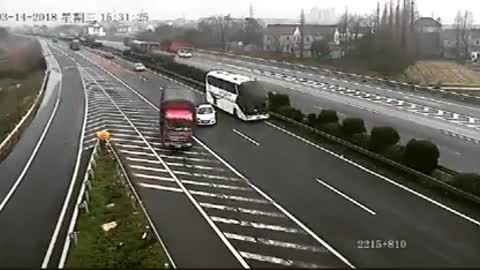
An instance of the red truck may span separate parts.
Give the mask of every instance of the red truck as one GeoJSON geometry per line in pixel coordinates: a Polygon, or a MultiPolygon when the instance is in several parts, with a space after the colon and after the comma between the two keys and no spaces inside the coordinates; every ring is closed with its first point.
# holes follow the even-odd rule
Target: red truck
{"type": "Polygon", "coordinates": [[[193,94],[189,89],[181,88],[168,88],[163,90],[160,107],[160,135],[162,147],[166,148],[181,149],[190,149],[193,144],[193,131],[196,121],[196,109],[194,103],[194,98],[193,94]]]}
{"type": "Polygon", "coordinates": [[[160,46],[161,50],[176,54],[177,53],[179,49],[188,48],[193,48],[193,44],[191,42],[187,41],[174,40],[174,41],[171,40],[161,41],[160,46]]]}

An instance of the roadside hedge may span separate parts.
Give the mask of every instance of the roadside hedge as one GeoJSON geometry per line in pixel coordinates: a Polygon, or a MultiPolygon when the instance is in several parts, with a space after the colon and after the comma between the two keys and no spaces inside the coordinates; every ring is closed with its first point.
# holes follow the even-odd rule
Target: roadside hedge
{"type": "Polygon", "coordinates": [[[469,173],[465,173],[463,174],[459,174],[453,177],[452,184],[454,186],[462,190],[473,194],[477,196],[480,196],[480,176],[479,174],[469,173]]]}
{"type": "Polygon", "coordinates": [[[268,98],[269,110],[273,111],[274,112],[280,112],[278,111],[280,107],[284,107],[286,106],[290,107],[290,101],[289,96],[285,94],[281,94],[270,92],[268,92],[268,98]]]}
{"type": "Polygon", "coordinates": [[[398,143],[400,139],[400,137],[398,133],[394,128],[390,127],[375,127],[371,130],[370,145],[370,150],[381,153],[383,150],[398,143]]]}
{"type": "Polygon", "coordinates": [[[364,120],[359,118],[345,118],[342,122],[341,129],[344,135],[348,137],[358,133],[362,133],[366,131],[364,120]]]}
{"type": "Polygon", "coordinates": [[[408,166],[416,170],[427,174],[431,174],[438,165],[438,161],[440,154],[438,147],[433,143],[429,141],[425,140],[421,140],[411,139],[407,144],[405,150],[404,159],[404,163],[408,166]]]}
{"type": "Polygon", "coordinates": [[[325,110],[321,110],[321,111],[318,115],[317,120],[317,124],[321,125],[324,124],[335,123],[339,121],[339,119],[336,111],[335,110],[331,110],[327,109],[325,110]]]}

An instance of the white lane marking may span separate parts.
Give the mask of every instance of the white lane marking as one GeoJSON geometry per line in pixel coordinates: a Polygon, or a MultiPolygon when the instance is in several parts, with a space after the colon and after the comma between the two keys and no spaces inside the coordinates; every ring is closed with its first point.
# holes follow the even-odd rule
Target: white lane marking
{"type": "Polygon", "coordinates": [[[179,193],[183,193],[183,190],[179,188],[169,187],[158,185],[149,184],[140,182],[139,181],[138,185],[145,188],[155,189],[159,190],[175,192],[179,193]]]}
{"type": "MultiPolygon", "coordinates": [[[[51,239],[45,256],[42,263],[42,268],[46,268],[50,260],[52,253],[60,232],[61,226],[65,217],[69,202],[72,195],[78,173],[80,168],[81,156],[83,149],[83,144],[88,111],[88,107],[86,91],[84,81],[82,81],[82,85],[84,90],[84,107],[85,105],[82,127],[77,153],[75,166],[67,193],[58,219],[51,239]]],[[[74,61],[77,66],[80,66],[78,62],[74,61]]]]}
{"type": "Polygon", "coordinates": [[[256,146],[259,146],[260,144],[254,140],[252,139],[248,136],[242,133],[236,129],[232,129],[233,132],[250,142],[256,146]]]}
{"type": "Polygon", "coordinates": [[[131,155],[138,156],[142,156],[155,157],[155,155],[150,153],[144,152],[133,151],[125,150],[119,150],[119,152],[131,155]]]}
{"type": "MultiPolygon", "coordinates": [[[[161,164],[160,162],[156,160],[152,160],[139,158],[126,157],[126,159],[131,161],[144,163],[157,164],[161,164]]],[[[134,165],[130,166],[133,167],[133,166],[134,165]]],[[[153,167],[152,169],[154,169],[153,167]]],[[[160,170],[159,168],[158,170],[160,170]]]]}
{"type": "Polygon", "coordinates": [[[143,174],[137,173],[132,174],[136,177],[151,180],[155,180],[162,181],[173,182],[175,181],[171,178],[167,177],[163,177],[154,175],[143,174]]]}
{"type": "MultiPolygon", "coordinates": [[[[176,176],[174,172],[170,169],[161,157],[157,155],[157,159],[162,163],[165,168],[176,182],[187,197],[215,232],[217,235],[229,250],[244,268],[249,269],[250,267],[244,259],[223,234],[214,222],[210,218],[203,209],[198,203],[193,196],[180,181],[176,176]]],[[[122,113],[126,121],[137,131],[139,136],[150,149],[150,150],[156,154],[155,150],[149,143],[145,137],[141,134],[131,121],[126,115],[122,113]]],[[[123,84],[129,89],[133,92],[140,96],[137,92],[122,81],[117,77],[102,67],[96,64],[81,54],[79,52],[78,54],[86,59],[100,68],[105,72],[123,84]]],[[[121,110],[111,97],[107,94],[105,90],[103,89],[104,94],[109,98],[114,106],[121,112],[121,110]]],[[[149,103],[154,106],[154,108],[158,110],[153,104],[149,103]]]]}
{"type": "Polygon", "coordinates": [[[263,211],[259,210],[251,209],[240,207],[235,207],[217,204],[209,203],[202,203],[201,201],[200,205],[205,208],[215,209],[218,210],[234,212],[247,214],[256,215],[260,215],[272,217],[282,218],[286,218],[287,217],[281,214],[267,211],[263,211]]]}
{"type": "Polygon", "coordinates": [[[0,204],[0,214],[20,184],[23,180],[38,152],[38,151],[44,140],[52,122],[56,114],[57,110],[59,106],[61,93],[62,89],[62,82],[60,79],[60,89],[58,94],[57,92],[57,99],[54,107],[52,112],[42,133],[35,147],[23,169],[21,173],[16,180],[13,186],[12,186],[7,194],[0,204]]]}
{"type": "Polygon", "coordinates": [[[255,228],[256,229],[262,229],[274,231],[290,233],[299,234],[306,234],[303,231],[295,228],[287,227],[276,225],[267,224],[254,222],[239,220],[230,218],[226,218],[214,216],[211,216],[212,220],[219,223],[238,225],[238,226],[255,228]]]}
{"type": "Polygon", "coordinates": [[[209,187],[225,189],[237,190],[248,191],[254,191],[252,190],[244,187],[234,186],[222,184],[217,184],[208,182],[196,181],[179,179],[183,182],[182,183],[189,185],[205,186],[209,187]]]}
{"type": "Polygon", "coordinates": [[[201,191],[189,190],[191,194],[199,196],[210,197],[212,198],[216,198],[224,200],[233,200],[247,202],[263,204],[268,204],[269,202],[265,200],[259,199],[250,198],[246,197],[230,195],[213,193],[201,191]]]}
{"type": "Polygon", "coordinates": [[[316,179],[316,181],[329,189],[347,200],[356,205],[362,209],[366,211],[372,215],[376,215],[376,212],[372,210],[360,203],[343,193],[319,179],[316,179]]]}
{"type": "Polygon", "coordinates": [[[222,158],[202,142],[195,137],[194,136],[194,140],[200,145],[205,148],[208,152],[214,156],[219,160],[233,172],[242,179],[247,182],[247,184],[257,191],[260,195],[269,201],[279,210],[290,219],[293,221],[301,228],[305,231],[313,238],[318,242],[325,247],[344,263],[354,270],[355,266],[351,263],[342,255],[331,246],[327,242],[321,238],[316,234],[309,228],[299,220],[295,216],[289,212],[259,188],[251,183],[250,181],[231,165],[222,158]]]}
{"type": "Polygon", "coordinates": [[[299,140],[325,152],[338,158],[356,167],[377,177],[388,182],[393,185],[398,187],[423,199],[453,214],[479,226],[480,226],[480,222],[462,213],[432,199],[420,193],[415,191],[392,180],[371,170],[348,159],[335,153],[316,144],[291,132],[284,129],[273,124],[267,121],[266,124],[283,132],[299,140]]]}
{"type": "MultiPolygon", "coordinates": [[[[162,154],[159,155],[162,157],[174,159],[185,159],[194,161],[205,162],[218,162],[218,161],[210,159],[205,159],[188,157],[180,156],[170,156],[162,154]]],[[[149,148],[142,146],[136,145],[132,145],[120,143],[116,143],[119,148],[127,148],[136,149],[149,150],[149,148]]],[[[183,154],[199,155],[210,156],[206,153],[198,152],[186,151],[182,151],[183,154]]],[[[171,150],[164,149],[160,148],[153,148],[157,151],[164,152],[171,152],[171,150]]],[[[135,143],[135,142],[139,143],[139,141],[133,141],[127,140],[126,141],[135,143]]]]}
{"type": "Polygon", "coordinates": [[[194,165],[180,163],[170,162],[166,162],[167,165],[175,167],[183,167],[195,169],[202,170],[207,170],[221,172],[225,172],[226,170],[221,168],[211,167],[208,166],[194,165]]]}
{"type": "Polygon", "coordinates": [[[225,232],[225,236],[230,239],[235,240],[249,242],[253,243],[266,245],[278,247],[285,248],[295,249],[300,250],[312,252],[326,252],[327,250],[323,248],[319,248],[314,246],[305,245],[301,244],[282,241],[274,240],[263,238],[258,238],[250,236],[237,234],[233,233],[229,233],[225,232]]]}

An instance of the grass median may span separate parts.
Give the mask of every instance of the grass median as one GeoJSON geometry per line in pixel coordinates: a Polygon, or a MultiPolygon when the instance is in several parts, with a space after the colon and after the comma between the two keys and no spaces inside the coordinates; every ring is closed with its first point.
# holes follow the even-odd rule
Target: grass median
{"type": "Polygon", "coordinates": [[[78,233],[78,240],[77,245],[73,244],[65,266],[71,268],[164,268],[167,261],[166,255],[152,230],[148,228],[149,224],[141,209],[135,209],[130,198],[127,194],[128,186],[122,183],[117,176],[116,162],[111,154],[105,149],[100,149],[95,170],[95,178],[91,182],[91,188],[88,215],[83,209],[75,226],[78,233]],[[111,222],[116,222],[116,227],[106,231],[101,226],[111,222]]]}

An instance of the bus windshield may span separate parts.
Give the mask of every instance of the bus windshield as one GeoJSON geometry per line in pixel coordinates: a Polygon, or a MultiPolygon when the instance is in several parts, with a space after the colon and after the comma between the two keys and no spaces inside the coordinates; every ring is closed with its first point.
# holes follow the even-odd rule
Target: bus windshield
{"type": "Polygon", "coordinates": [[[267,113],[267,101],[266,92],[263,86],[257,81],[251,81],[243,83],[239,86],[239,93],[237,101],[240,107],[241,107],[245,114],[249,115],[267,113]]]}

